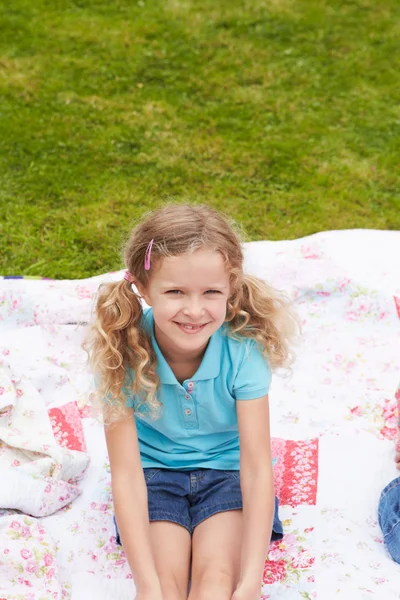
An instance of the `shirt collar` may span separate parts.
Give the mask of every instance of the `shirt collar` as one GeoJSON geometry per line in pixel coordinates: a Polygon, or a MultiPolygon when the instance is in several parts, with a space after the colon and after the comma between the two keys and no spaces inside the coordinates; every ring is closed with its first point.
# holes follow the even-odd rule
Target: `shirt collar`
{"type": "MultiPolygon", "coordinates": [[[[200,366],[192,378],[193,381],[207,380],[216,378],[220,372],[220,362],[223,338],[226,334],[223,325],[211,336],[200,366]]],[[[147,331],[151,336],[152,344],[157,357],[157,372],[160,378],[162,384],[177,385],[178,382],[172,370],[161,352],[154,334],[154,316],[151,308],[144,312],[145,327],[147,331]]]]}

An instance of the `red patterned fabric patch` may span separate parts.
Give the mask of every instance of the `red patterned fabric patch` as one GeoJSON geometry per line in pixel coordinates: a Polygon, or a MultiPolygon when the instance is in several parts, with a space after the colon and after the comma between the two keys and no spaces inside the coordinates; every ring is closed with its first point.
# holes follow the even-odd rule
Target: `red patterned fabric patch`
{"type": "Polygon", "coordinates": [[[306,441],[293,441],[276,438],[272,438],[272,456],[278,460],[274,468],[274,482],[276,495],[278,496],[280,505],[287,505],[293,507],[301,505],[316,505],[318,473],[318,439],[314,439],[306,441]]]}
{"type": "Polygon", "coordinates": [[[81,415],[76,402],[73,401],[65,404],[59,407],[53,408],[48,411],[53,430],[54,436],[57,442],[61,446],[72,450],[76,450],[86,452],[86,447],[81,419],[81,415]]]}

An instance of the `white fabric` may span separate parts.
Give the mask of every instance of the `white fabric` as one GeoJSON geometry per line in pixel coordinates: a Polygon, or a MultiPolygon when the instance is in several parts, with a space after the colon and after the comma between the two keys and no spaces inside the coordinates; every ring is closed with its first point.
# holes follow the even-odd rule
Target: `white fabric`
{"type": "Polygon", "coordinates": [[[87,454],[60,447],[55,441],[47,409],[41,396],[30,382],[12,380],[12,374],[3,366],[0,370],[0,388],[5,391],[0,395],[0,481],[7,483],[0,486],[0,507],[19,510],[29,515],[39,517],[48,516],[74,500],[81,491],[77,482],[82,476],[90,460],[87,454]]]}
{"type": "MultiPolygon", "coordinates": [[[[273,583],[263,585],[263,599],[285,599],[399,599],[400,567],[392,562],[383,545],[376,513],[381,488],[398,474],[393,463],[394,392],[400,379],[398,362],[400,333],[396,299],[400,297],[400,236],[399,232],[353,230],[321,233],[294,241],[254,242],[246,245],[246,270],[264,278],[294,299],[303,323],[303,337],[291,378],[274,378],[270,394],[272,436],[290,439],[319,439],[319,473],[316,505],[282,506],[281,511],[285,533],[284,544],[271,548],[269,559],[274,568],[273,583]]],[[[33,600],[40,598],[118,600],[133,599],[135,590],[127,564],[114,539],[110,477],[102,426],[95,418],[84,418],[84,431],[91,461],[83,480],[83,492],[71,505],[46,518],[36,520],[8,510],[0,519],[0,598],[33,600]]],[[[84,363],[86,357],[80,348],[85,328],[77,323],[89,320],[93,295],[100,282],[121,279],[122,271],[80,281],[56,281],[0,280],[0,320],[2,324],[1,351],[5,368],[39,392],[34,402],[42,401],[47,409],[75,399],[84,408],[93,387],[84,363]]],[[[44,456],[43,461],[54,460],[54,454],[44,456]]]]}

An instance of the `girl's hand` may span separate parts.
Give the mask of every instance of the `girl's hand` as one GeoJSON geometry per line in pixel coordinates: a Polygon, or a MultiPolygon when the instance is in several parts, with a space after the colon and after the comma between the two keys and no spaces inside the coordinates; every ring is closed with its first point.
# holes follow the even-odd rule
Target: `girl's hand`
{"type": "Polygon", "coordinates": [[[236,589],[232,596],[232,600],[260,600],[261,592],[261,585],[253,586],[248,586],[244,584],[238,584],[236,589]]]}

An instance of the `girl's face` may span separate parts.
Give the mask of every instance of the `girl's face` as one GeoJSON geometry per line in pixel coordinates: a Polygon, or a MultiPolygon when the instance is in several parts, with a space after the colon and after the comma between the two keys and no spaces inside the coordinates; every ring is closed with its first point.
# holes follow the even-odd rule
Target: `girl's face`
{"type": "Polygon", "coordinates": [[[230,293],[229,274],[225,267],[222,255],[218,252],[207,249],[200,249],[195,252],[173,257],[164,258],[159,266],[155,269],[145,290],[140,285],[139,290],[147,303],[152,306],[155,324],[155,334],[158,343],[165,356],[171,359],[196,358],[203,352],[211,335],[223,324],[226,314],[227,301],[230,293]]]}

